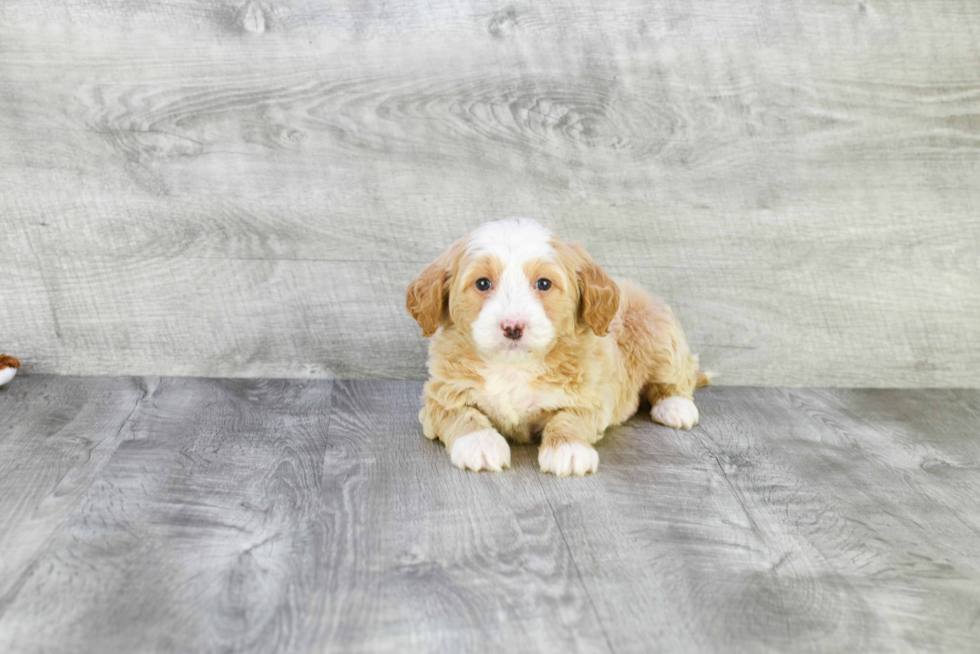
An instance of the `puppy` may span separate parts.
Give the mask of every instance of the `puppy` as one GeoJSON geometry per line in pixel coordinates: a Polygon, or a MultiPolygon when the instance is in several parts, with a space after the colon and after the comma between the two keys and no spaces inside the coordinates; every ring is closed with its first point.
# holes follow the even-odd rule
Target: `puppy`
{"type": "Polygon", "coordinates": [[[505,437],[524,444],[540,437],[539,464],[542,471],[560,476],[595,473],[600,457],[593,447],[608,426],[622,423],[637,411],[641,398],[649,400],[654,421],[674,428],[691,429],[700,417],[691,396],[696,386],[708,384],[671,310],[632,283],[612,280],[580,245],[566,243],[540,224],[529,219],[511,219],[485,224],[456,242],[423,271],[408,287],[406,307],[430,340],[429,379],[424,388],[424,406],[419,415],[426,438],[442,440],[453,464],[461,469],[498,471],[510,466],[510,449],[505,437]]]}

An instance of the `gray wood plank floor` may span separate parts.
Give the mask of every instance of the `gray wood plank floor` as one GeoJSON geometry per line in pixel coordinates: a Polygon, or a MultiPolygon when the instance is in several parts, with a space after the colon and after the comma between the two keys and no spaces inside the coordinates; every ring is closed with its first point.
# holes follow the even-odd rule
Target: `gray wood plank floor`
{"type": "Polygon", "coordinates": [[[135,652],[182,651],[327,652],[975,651],[980,629],[980,391],[711,388],[698,393],[703,423],[691,432],[672,431],[638,416],[601,441],[599,474],[582,479],[559,479],[536,472],[535,446],[514,446],[512,469],[501,474],[463,473],[451,467],[441,445],[424,440],[416,419],[419,382],[23,376],[0,392],[0,652],[135,652]]]}

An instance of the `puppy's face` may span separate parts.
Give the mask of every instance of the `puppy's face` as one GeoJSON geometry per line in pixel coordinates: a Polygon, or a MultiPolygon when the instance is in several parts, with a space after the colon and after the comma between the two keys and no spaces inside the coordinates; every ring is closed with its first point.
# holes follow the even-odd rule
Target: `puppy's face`
{"type": "Polygon", "coordinates": [[[578,298],[577,287],[562,266],[548,230],[532,221],[503,221],[483,225],[470,235],[459,269],[452,279],[449,300],[449,314],[454,324],[468,326],[474,343],[482,353],[510,356],[522,353],[548,351],[558,334],[574,326],[575,309],[578,298]]]}
{"type": "Polygon", "coordinates": [[[547,352],[561,335],[573,333],[579,323],[585,322],[599,335],[605,334],[618,306],[618,288],[580,247],[567,245],[538,223],[521,218],[485,224],[458,242],[425,270],[408,288],[407,309],[418,320],[426,336],[433,335],[440,325],[451,325],[469,337],[481,354],[502,358],[518,358],[526,354],[547,352]]]}

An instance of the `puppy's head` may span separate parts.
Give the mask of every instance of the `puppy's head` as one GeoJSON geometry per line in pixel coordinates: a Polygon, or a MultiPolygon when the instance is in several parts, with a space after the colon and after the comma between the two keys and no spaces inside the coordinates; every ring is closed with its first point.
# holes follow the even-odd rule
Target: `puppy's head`
{"type": "Polygon", "coordinates": [[[567,244],[537,222],[526,219],[510,219],[485,224],[457,242],[426,269],[409,285],[406,303],[408,310],[422,327],[424,336],[431,336],[442,326],[451,326],[469,338],[480,352],[486,355],[508,357],[547,352],[561,336],[573,334],[579,326],[586,326],[600,336],[606,335],[619,303],[619,288],[580,246],[567,244]]]}

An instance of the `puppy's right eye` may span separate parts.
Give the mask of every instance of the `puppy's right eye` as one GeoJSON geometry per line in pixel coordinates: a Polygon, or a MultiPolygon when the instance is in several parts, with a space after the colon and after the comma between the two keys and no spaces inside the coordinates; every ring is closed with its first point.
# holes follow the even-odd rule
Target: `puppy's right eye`
{"type": "Polygon", "coordinates": [[[476,286],[477,290],[484,292],[489,290],[493,286],[488,278],[481,278],[476,281],[476,286]]]}

